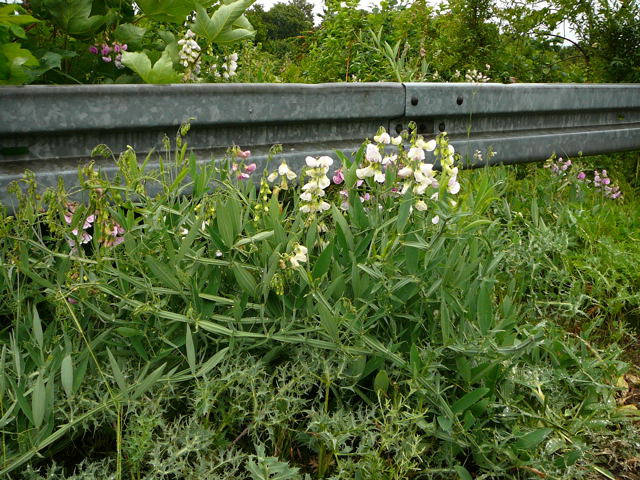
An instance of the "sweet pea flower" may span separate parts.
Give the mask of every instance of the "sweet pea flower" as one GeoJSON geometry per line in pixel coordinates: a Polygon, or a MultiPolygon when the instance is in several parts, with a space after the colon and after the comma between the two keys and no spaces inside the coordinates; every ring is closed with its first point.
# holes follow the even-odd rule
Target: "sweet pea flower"
{"type": "Polygon", "coordinates": [[[373,138],[376,143],[385,144],[390,144],[391,142],[391,138],[389,134],[385,131],[386,132],[383,132],[379,135],[374,136],[373,138]]]}
{"type": "Polygon", "coordinates": [[[373,163],[381,163],[382,159],[382,157],[378,148],[378,147],[372,144],[368,144],[366,150],[365,155],[365,159],[370,162],[373,163]]]}
{"type": "Polygon", "coordinates": [[[332,179],[335,184],[340,184],[344,182],[344,176],[342,171],[342,167],[334,172],[332,179]]]}

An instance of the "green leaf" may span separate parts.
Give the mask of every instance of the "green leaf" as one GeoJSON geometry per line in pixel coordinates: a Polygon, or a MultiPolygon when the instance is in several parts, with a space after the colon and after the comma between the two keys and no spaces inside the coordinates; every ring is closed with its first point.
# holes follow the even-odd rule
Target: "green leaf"
{"type": "Polygon", "coordinates": [[[92,36],[109,21],[108,16],[102,15],[91,15],[93,4],[92,0],[44,0],[43,3],[49,12],[54,22],[62,29],[72,36],[84,38],[92,36]]]}
{"type": "Polygon", "coordinates": [[[189,367],[193,375],[195,376],[196,364],[195,349],[190,327],[187,323],[186,328],[185,342],[187,359],[189,367]]]}
{"type": "Polygon", "coordinates": [[[400,202],[399,212],[396,223],[396,228],[398,233],[403,233],[410,215],[411,211],[413,198],[412,197],[413,194],[410,188],[405,193],[400,202]]]}
{"type": "Polygon", "coordinates": [[[6,58],[6,67],[4,72],[0,71],[0,84],[20,84],[25,83],[31,78],[31,73],[29,67],[34,67],[40,65],[35,56],[28,50],[21,48],[21,44],[14,42],[5,43],[0,45],[0,62],[3,56],[6,58]]]}
{"type": "Polygon", "coordinates": [[[132,399],[135,399],[144,393],[156,383],[162,375],[167,364],[163,364],[142,380],[141,382],[139,377],[138,380],[138,387],[134,391],[132,395],[132,399]]]}
{"type": "Polygon", "coordinates": [[[338,322],[336,318],[327,306],[322,302],[317,304],[321,324],[324,329],[329,335],[332,341],[338,343],[339,337],[338,322]]]}
{"type": "Polygon", "coordinates": [[[229,4],[221,5],[210,18],[204,6],[198,5],[196,8],[196,18],[191,28],[194,32],[202,36],[212,43],[228,43],[243,38],[249,30],[240,29],[242,32],[238,38],[235,38],[235,34],[231,33],[233,25],[254,2],[256,0],[237,0],[229,4]],[[218,39],[223,33],[225,34],[220,41],[218,39]]]}
{"type": "Polygon", "coordinates": [[[516,441],[515,446],[516,448],[524,450],[530,450],[535,448],[554,430],[549,428],[541,428],[528,433],[516,441]]]}
{"type": "Polygon", "coordinates": [[[35,427],[39,429],[42,424],[44,419],[45,408],[46,402],[46,395],[44,381],[41,374],[39,374],[36,380],[32,393],[32,406],[33,422],[35,427]]]}
{"type": "Polygon", "coordinates": [[[33,305],[32,324],[34,337],[38,345],[41,352],[43,348],[43,332],[40,318],[37,309],[35,305],[33,305]]]}
{"type": "Polygon", "coordinates": [[[136,2],[144,14],[151,19],[158,22],[162,22],[183,23],[188,15],[194,10],[195,3],[194,0],[137,0],[136,2]]]}
{"type": "Polygon", "coordinates": [[[492,284],[486,281],[482,281],[479,291],[477,293],[477,317],[480,330],[482,334],[486,334],[493,326],[494,317],[492,305],[491,292],[492,284]]]}
{"type": "Polygon", "coordinates": [[[244,238],[235,243],[234,247],[238,247],[247,244],[252,243],[256,243],[270,238],[274,235],[274,231],[265,231],[256,234],[250,237],[244,238]]]}
{"type": "Polygon", "coordinates": [[[473,480],[472,476],[471,475],[468,470],[464,467],[459,465],[455,465],[454,468],[460,480],[473,480]]]}
{"type": "Polygon", "coordinates": [[[165,49],[160,58],[152,67],[150,58],[144,53],[127,51],[122,53],[122,63],[140,76],[145,83],[154,84],[178,83],[181,79],[180,75],[173,68],[173,64],[169,50],[165,49]]]}
{"type": "Polygon", "coordinates": [[[129,49],[134,49],[141,45],[146,29],[129,23],[125,23],[119,25],[115,30],[113,34],[116,41],[126,44],[129,49]]]}
{"type": "Polygon", "coordinates": [[[487,388],[480,388],[468,393],[456,401],[451,407],[452,412],[455,414],[464,412],[467,409],[483,398],[490,390],[487,388]]]}
{"type": "Polygon", "coordinates": [[[382,394],[386,394],[387,391],[390,384],[390,381],[386,370],[380,370],[377,374],[374,380],[374,389],[378,395],[382,394]]]}
{"type": "Polygon", "coordinates": [[[258,293],[257,288],[257,283],[252,274],[248,270],[241,266],[237,264],[233,264],[232,269],[234,276],[238,284],[244,292],[253,297],[258,293]]]}
{"type": "Polygon", "coordinates": [[[227,30],[218,35],[216,39],[215,43],[220,44],[228,44],[250,39],[254,37],[256,33],[255,31],[241,28],[235,28],[237,29],[227,30]]]}
{"type": "Polygon", "coordinates": [[[124,393],[127,391],[127,385],[123,374],[115,358],[111,352],[108,347],[106,348],[113,374],[117,384],[121,392],[124,393]]]}
{"type": "Polygon", "coordinates": [[[39,20],[30,15],[26,15],[21,13],[23,10],[16,5],[5,5],[0,7],[0,24],[11,25],[24,25],[33,23],[42,22],[39,20]],[[17,12],[19,13],[18,15],[14,14],[17,12]]]}
{"type": "Polygon", "coordinates": [[[312,276],[314,279],[318,279],[328,272],[330,267],[334,252],[333,244],[331,241],[324,249],[315,262],[313,268],[312,272],[312,276]]]}
{"type": "Polygon", "coordinates": [[[73,362],[70,354],[67,354],[62,361],[61,366],[61,381],[64,391],[68,398],[71,398],[73,394],[73,362]]]}
{"type": "Polygon", "coordinates": [[[222,361],[229,349],[229,347],[225,347],[219,351],[203,364],[199,371],[196,373],[196,377],[201,377],[207,374],[217,365],[222,361]]]}

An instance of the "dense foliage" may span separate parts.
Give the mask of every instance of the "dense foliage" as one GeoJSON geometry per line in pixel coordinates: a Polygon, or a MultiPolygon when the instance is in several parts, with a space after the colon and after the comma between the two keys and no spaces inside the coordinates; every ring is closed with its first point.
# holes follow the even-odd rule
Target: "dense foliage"
{"type": "MultiPolygon", "coordinates": [[[[161,171],[148,172],[132,148],[115,158],[120,174],[108,180],[91,166],[83,168],[79,190],[38,193],[30,175],[13,188],[18,200],[16,213],[0,221],[0,314],[2,321],[0,364],[1,474],[17,479],[64,478],[376,479],[433,478],[633,478],[640,436],[636,406],[640,380],[629,369],[624,352],[639,317],[638,231],[640,202],[609,166],[551,158],[546,167],[496,168],[462,172],[444,134],[429,143],[410,133],[393,138],[381,130],[354,155],[309,158],[300,172],[279,159],[277,149],[263,173],[250,160],[250,152],[235,148],[224,161],[198,165],[185,144],[186,125],[161,157],[161,171]]],[[[104,145],[95,153],[111,156],[104,145]]]]}
{"type": "Polygon", "coordinates": [[[503,82],[637,82],[640,78],[640,7],[637,2],[610,2],[606,0],[562,0],[507,3],[491,0],[445,0],[437,6],[425,0],[384,0],[370,12],[358,8],[358,0],[326,0],[321,21],[315,26],[310,2],[302,0],[277,3],[268,11],[251,0],[182,0],[178,1],[78,0],[71,2],[40,0],[6,4],[0,1],[0,82],[9,84],[46,83],[216,82],[221,81],[260,82],[316,82],[401,80],[424,81],[461,81],[481,75],[488,80],[503,82]],[[238,55],[237,70],[229,71],[229,55],[238,55]],[[568,29],[566,36],[557,33],[568,29]]]}

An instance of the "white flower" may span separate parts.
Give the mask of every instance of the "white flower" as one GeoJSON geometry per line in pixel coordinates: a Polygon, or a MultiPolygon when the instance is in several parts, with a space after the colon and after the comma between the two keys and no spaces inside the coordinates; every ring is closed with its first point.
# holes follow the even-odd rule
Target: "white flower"
{"type": "Polygon", "coordinates": [[[387,165],[391,163],[395,163],[396,159],[397,161],[397,156],[395,153],[394,155],[386,156],[382,159],[382,165],[387,165]]]}
{"type": "Polygon", "coordinates": [[[307,256],[308,250],[305,246],[298,244],[294,248],[293,254],[290,258],[293,267],[298,267],[300,262],[307,262],[308,258],[307,256]]]}
{"type": "Polygon", "coordinates": [[[398,176],[402,178],[405,178],[411,176],[413,173],[412,167],[406,166],[404,167],[398,171],[398,176]]]}
{"type": "Polygon", "coordinates": [[[421,161],[425,159],[425,154],[422,148],[416,147],[411,147],[408,153],[409,158],[417,162],[421,161]]]}
{"type": "Polygon", "coordinates": [[[424,149],[429,152],[430,152],[434,151],[437,145],[435,139],[434,141],[433,139],[425,143],[424,149]]]}
{"type": "Polygon", "coordinates": [[[315,158],[310,156],[307,156],[305,159],[306,165],[311,168],[316,168],[320,166],[318,159],[315,158]]]}
{"type": "Polygon", "coordinates": [[[312,199],[312,193],[309,191],[307,191],[300,195],[300,197],[303,201],[310,202],[312,199]]]}
{"type": "Polygon", "coordinates": [[[402,143],[402,139],[401,135],[397,135],[399,136],[394,137],[391,139],[391,143],[396,146],[398,146],[402,143]]]}
{"type": "Polygon", "coordinates": [[[379,150],[378,147],[372,144],[368,144],[366,150],[365,156],[366,160],[367,160],[372,163],[380,163],[382,160],[382,158],[379,150]]]}
{"type": "Polygon", "coordinates": [[[273,171],[267,178],[267,179],[269,182],[273,182],[277,179],[278,175],[278,171],[273,171]]]}
{"type": "Polygon", "coordinates": [[[362,179],[363,179],[374,176],[376,172],[370,165],[368,167],[362,168],[356,170],[356,174],[357,178],[362,179]]]}
{"type": "Polygon", "coordinates": [[[449,180],[447,189],[449,193],[453,194],[457,194],[460,190],[460,183],[458,182],[457,181],[455,177],[451,177],[449,180]]]}
{"type": "Polygon", "coordinates": [[[428,208],[426,203],[423,200],[419,200],[421,201],[416,202],[414,206],[419,211],[426,211],[427,209],[428,208]]]}
{"type": "Polygon", "coordinates": [[[320,166],[327,169],[333,164],[333,160],[331,157],[327,156],[322,156],[318,158],[318,162],[320,166]]]}
{"type": "Polygon", "coordinates": [[[374,176],[374,180],[379,183],[384,183],[386,179],[386,177],[385,173],[381,171],[377,171],[374,176]]]}
{"type": "Polygon", "coordinates": [[[237,62],[238,58],[238,54],[234,52],[229,56],[229,60],[231,60],[233,62],[237,62]]]}
{"type": "Polygon", "coordinates": [[[378,143],[387,144],[391,143],[391,139],[390,135],[386,132],[384,132],[379,135],[377,135],[373,137],[374,141],[378,143]]]}
{"type": "Polygon", "coordinates": [[[319,204],[318,209],[321,211],[327,211],[329,208],[330,210],[330,204],[324,201],[319,204]]]}
{"type": "Polygon", "coordinates": [[[448,150],[450,155],[453,155],[455,152],[455,147],[454,149],[453,145],[448,145],[448,150]]]}
{"type": "Polygon", "coordinates": [[[278,172],[280,176],[286,176],[288,180],[292,180],[296,178],[297,176],[288,166],[284,160],[279,167],[278,172]]]}
{"type": "Polygon", "coordinates": [[[423,175],[433,177],[434,175],[433,168],[433,164],[420,164],[420,170],[423,175]]]}
{"type": "Polygon", "coordinates": [[[433,217],[431,221],[433,225],[434,224],[435,225],[439,223],[440,219],[438,215],[437,215],[433,217]]]}

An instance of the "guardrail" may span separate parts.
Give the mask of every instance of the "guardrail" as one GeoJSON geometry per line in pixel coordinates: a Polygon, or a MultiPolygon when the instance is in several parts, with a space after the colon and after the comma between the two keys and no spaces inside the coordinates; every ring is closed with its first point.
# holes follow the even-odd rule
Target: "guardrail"
{"type": "MultiPolygon", "coordinates": [[[[25,169],[33,170],[42,185],[54,185],[60,175],[68,185],[77,181],[77,166],[88,160],[93,147],[102,142],[118,153],[131,144],[139,153],[161,148],[164,135],[174,136],[180,122],[191,119],[192,128],[188,137],[189,146],[202,161],[222,155],[230,145],[252,149],[254,161],[263,162],[272,144],[283,144],[283,156],[293,165],[301,165],[306,155],[330,154],[337,149],[349,153],[356,150],[365,138],[372,137],[380,125],[393,132],[406,128],[408,121],[415,121],[421,134],[428,138],[446,130],[457,151],[465,157],[468,166],[473,166],[473,151],[492,149],[497,153],[490,163],[513,163],[545,160],[554,152],[559,155],[594,154],[640,149],[640,85],[534,84],[405,83],[343,83],[317,85],[287,84],[104,85],[0,87],[0,202],[8,205],[7,184],[22,176],[25,169]]],[[[97,165],[108,172],[115,169],[113,162],[96,158],[97,165]]]]}

